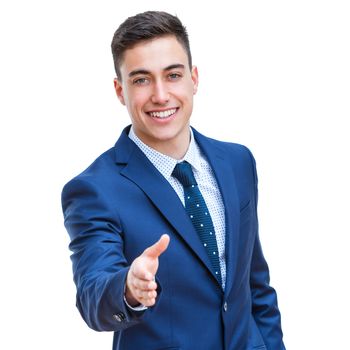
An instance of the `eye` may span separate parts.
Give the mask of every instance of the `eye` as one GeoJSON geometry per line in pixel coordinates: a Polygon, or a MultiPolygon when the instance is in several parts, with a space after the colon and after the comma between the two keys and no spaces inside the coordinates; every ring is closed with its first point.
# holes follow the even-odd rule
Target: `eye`
{"type": "Polygon", "coordinates": [[[181,78],[181,74],[177,73],[170,73],[168,76],[169,80],[177,80],[181,78]]]}
{"type": "Polygon", "coordinates": [[[140,78],[138,78],[132,81],[134,82],[131,82],[135,85],[145,85],[149,83],[149,79],[148,79],[144,77],[140,78]]]}

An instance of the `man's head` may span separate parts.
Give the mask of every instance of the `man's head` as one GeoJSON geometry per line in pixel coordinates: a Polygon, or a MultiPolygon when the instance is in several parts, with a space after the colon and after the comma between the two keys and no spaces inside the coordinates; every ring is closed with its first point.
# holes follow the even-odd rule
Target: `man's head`
{"type": "Polygon", "coordinates": [[[177,17],[165,12],[149,11],[128,18],[121,24],[115,33],[111,45],[114,62],[115,71],[118,79],[121,80],[120,67],[124,58],[124,54],[126,50],[130,49],[140,42],[150,40],[164,36],[173,35],[183,47],[186,52],[190,69],[192,68],[192,60],[188,35],[186,29],[177,17]]]}
{"type": "Polygon", "coordinates": [[[181,23],[176,17],[160,12],[148,12],[130,18],[123,23],[116,32],[112,44],[118,78],[114,78],[115,91],[121,103],[127,107],[135,133],[144,143],[162,153],[180,159],[186,152],[190,137],[189,124],[193,106],[193,95],[197,92],[198,80],[197,68],[191,64],[187,34],[181,23]]]}

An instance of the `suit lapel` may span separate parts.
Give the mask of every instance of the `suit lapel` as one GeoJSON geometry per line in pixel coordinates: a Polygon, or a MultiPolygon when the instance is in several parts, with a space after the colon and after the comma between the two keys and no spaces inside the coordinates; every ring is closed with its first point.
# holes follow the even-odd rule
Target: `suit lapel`
{"type": "Polygon", "coordinates": [[[195,138],[206,157],[215,175],[222,197],[225,209],[225,222],[226,230],[225,243],[226,265],[226,276],[225,295],[227,295],[232,287],[234,276],[236,269],[236,262],[239,233],[239,227],[240,211],[236,185],[232,162],[227,155],[225,148],[217,147],[218,143],[201,135],[193,128],[195,138]]]}
{"type": "Polygon", "coordinates": [[[141,189],[167,220],[174,228],[181,237],[205,265],[216,280],[216,278],[208,256],[200,241],[199,237],[182,204],[176,193],[168,182],[159,172],[136,145],[128,138],[128,129],[125,129],[116,145],[116,162],[126,164],[120,174],[133,182],[141,189]]]}

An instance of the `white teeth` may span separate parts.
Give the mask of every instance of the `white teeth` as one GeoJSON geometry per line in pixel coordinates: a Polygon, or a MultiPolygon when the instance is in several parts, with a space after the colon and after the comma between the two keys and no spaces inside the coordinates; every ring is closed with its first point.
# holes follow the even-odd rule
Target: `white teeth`
{"type": "Polygon", "coordinates": [[[176,112],[176,109],[170,109],[170,110],[158,112],[150,112],[149,114],[153,117],[162,118],[166,118],[172,115],[176,112]]]}

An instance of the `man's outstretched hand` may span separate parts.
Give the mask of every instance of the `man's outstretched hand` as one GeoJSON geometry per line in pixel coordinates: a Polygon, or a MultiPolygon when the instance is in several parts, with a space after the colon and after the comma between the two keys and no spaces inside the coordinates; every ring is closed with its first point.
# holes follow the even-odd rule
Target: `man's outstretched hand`
{"type": "Polygon", "coordinates": [[[127,301],[130,306],[136,306],[140,304],[148,307],[154,305],[156,300],[157,294],[156,290],[158,285],[155,281],[155,277],[159,264],[159,257],[167,248],[171,238],[167,234],[163,234],[159,240],[153,245],[145,249],[143,253],[132,262],[127,276],[125,296],[127,301]]]}

